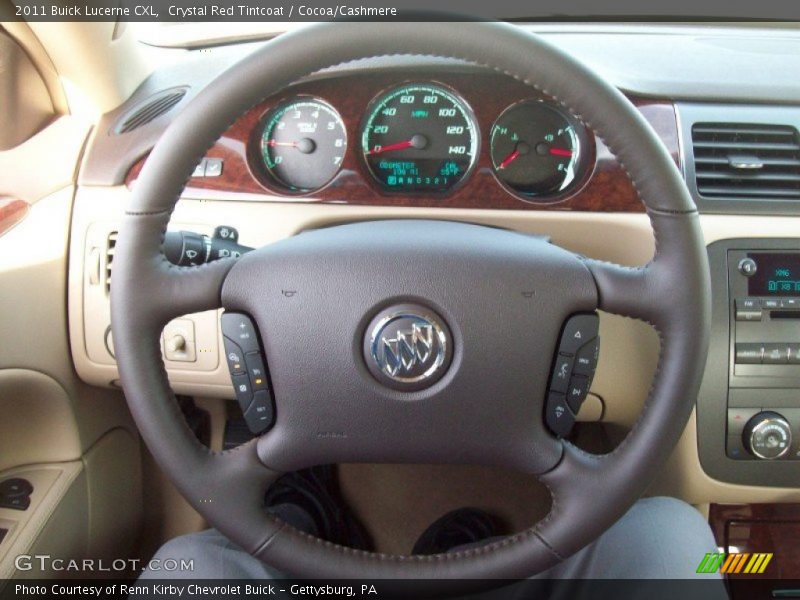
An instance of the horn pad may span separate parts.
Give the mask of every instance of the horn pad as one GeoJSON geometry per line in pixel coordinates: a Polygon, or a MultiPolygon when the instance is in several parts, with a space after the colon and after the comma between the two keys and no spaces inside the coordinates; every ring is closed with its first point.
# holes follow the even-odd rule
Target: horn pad
{"type": "Polygon", "coordinates": [[[596,310],[598,288],[581,258],[540,238],[483,226],[443,221],[397,220],[346,224],[305,232],[244,255],[229,272],[221,294],[224,308],[250,315],[260,331],[274,392],[276,419],[273,428],[258,440],[259,457],[271,468],[285,472],[316,464],[351,462],[462,463],[508,466],[538,472],[549,470],[561,457],[561,445],[544,427],[544,408],[551,367],[563,323],[572,314],[596,310]]]}
{"type": "Polygon", "coordinates": [[[421,305],[407,304],[393,306],[379,312],[366,329],[364,340],[364,360],[372,375],[380,382],[392,388],[403,391],[414,391],[426,388],[440,379],[448,369],[453,353],[453,340],[449,329],[441,317],[421,305]]]}

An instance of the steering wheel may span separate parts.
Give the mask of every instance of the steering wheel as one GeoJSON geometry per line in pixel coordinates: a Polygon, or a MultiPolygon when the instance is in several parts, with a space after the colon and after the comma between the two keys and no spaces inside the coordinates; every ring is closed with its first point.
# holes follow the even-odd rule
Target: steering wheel
{"type": "Polygon", "coordinates": [[[540,573],[599,537],[641,496],[682,433],[694,404],[706,356],[710,323],[709,270],[696,208],[673,161],[641,115],[621,93],[585,67],[541,39],[511,24],[474,23],[322,24],[276,38],[219,76],[178,115],[157,143],[139,177],[118,236],[111,304],[116,352],[124,390],[141,435],[159,464],[194,508],[232,541],[273,567],[295,576],[331,578],[521,578],[540,573]],[[304,233],[249,253],[197,267],[175,267],[163,256],[162,243],[170,215],[195,165],[232,122],[252,106],[306,75],[352,60],[394,54],[433,55],[464,60],[509,75],[556,99],[601,136],[629,173],[650,218],[656,240],[655,258],[644,267],[630,268],[585,258],[531,236],[465,223],[399,220],[341,225],[304,233]],[[553,496],[549,516],[528,530],[474,549],[431,556],[396,556],[358,551],[313,538],[272,517],[263,506],[264,491],[283,471],[336,462],[470,463],[515,468],[537,476],[553,496]],[[571,315],[597,309],[650,322],[661,338],[659,365],[641,416],[624,441],[609,455],[591,455],[550,433],[543,423],[546,389],[563,322],[571,315]],[[177,316],[221,307],[250,315],[261,333],[274,388],[276,417],[274,427],[253,441],[226,452],[213,452],[198,442],[183,420],[163,368],[158,340],[164,324],[177,316]],[[374,318],[391,320],[399,314],[413,317],[405,341],[435,353],[439,379],[388,382],[374,375],[369,352],[374,318]],[[298,291],[291,299],[280,293],[283,288],[298,291]]]}

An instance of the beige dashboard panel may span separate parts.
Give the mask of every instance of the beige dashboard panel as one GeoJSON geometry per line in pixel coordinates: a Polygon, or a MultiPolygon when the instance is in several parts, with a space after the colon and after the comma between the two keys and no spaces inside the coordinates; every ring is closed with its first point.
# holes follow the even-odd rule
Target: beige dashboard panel
{"type": "Polygon", "coordinates": [[[13,39],[0,30],[0,92],[3,96],[3,109],[0,113],[0,148],[5,149],[17,146],[41,129],[52,119],[55,112],[46,84],[30,58],[21,46],[13,39]]]}
{"type": "MultiPolygon", "coordinates": [[[[229,225],[238,229],[241,243],[256,247],[271,243],[302,231],[355,220],[413,217],[470,221],[551,236],[554,242],[581,253],[630,265],[644,264],[653,254],[653,238],[647,220],[639,215],[597,215],[588,213],[556,214],[516,213],[505,211],[455,211],[440,209],[408,209],[261,203],[244,201],[234,202],[184,199],[177,206],[170,225],[209,234],[216,225],[229,225]],[[609,238],[627,240],[624,245],[617,246],[604,243],[609,238]],[[614,235],[591,235],[599,227],[614,235]]],[[[108,276],[107,257],[108,240],[116,230],[130,193],[125,187],[109,188],[82,187],[78,191],[74,209],[70,261],[69,306],[72,354],[78,373],[86,382],[103,386],[116,385],[119,373],[105,339],[110,321],[106,280],[108,276]]],[[[201,396],[233,398],[233,391],[227,369],[217,354],[222,342],[216,317],[206,314],[187,317],[194,320],[199,352],[213,347],[216,357],[205,365],[165,361],[171,384],[176,392],[201,396]]],[[[629,320],[609,316],[603,319],[602,332],[610,340],[622,339],[648,351],[621,353],[634,359],[643,369],[631,369],[631,377],[646,391],[648,384],[646,362],[654,353],[652,341],[644,342],[623,333],[631,326],[629,320]]],[[[613,360],[603,358],[596,381],[598,386],[606,379],[602,373],[613,373],[618,367],[613,360]]],[[[611,389],[633,395],[637,386],[631,381],[618,386],[609,378],[611,389]]],[[[609,415],[622,419],[625,414],[608,405],[609,415]]],[[[640,331],[647,332],[647,326],[640,326],[640,331]]]]}
{"type": "MultiPolygon", "coordinates": [[[[391,218],[426,218],[468,221],[550,236],[554,243],[591,257],[633,266],[645,264],[652,257],[654,246],[652,232],[646,214],[633,214],[394,208],[229,201],[194,200],[185,197],[176,208],[173,221],[213,227],[224,223],[239,229],[241,243],[257,247],[295,234],[303,230],[359,220],[391,218]]],[[[604,407],[603,421],[629,427],[635,422],[650,386],[658,355],[658,337],[648,325],[622,317],[601,314],[602,353],[592,392],[602,399],[604,407]]],[[[744,502],[759,498],[765,501],[800,498],[800,490],[779,490],[730,485],[712,480],[702,471],[697,454],[695,420],[689,425],[665,472],[659,476],[652,490],[684,498],[696,504],[718,501],[744,502]]],[[[83,244],[81,240],[70,265],[70,323],[73,357],[79,373],[88,381],[106,386],[117,378],[116,365],[93,362],[87,355],[83,338],[82,281],[85,266],[81,262],[83,244]]],[[[800,227],[800,219],[785,217],[702,215],[701,222],[707,243],[720,239],[746,236],[761,237],[796,237],[800,227]]],[[[73,241],[83,239],[94,221],[117,222],[131,193],[125,188],[85,188],[78,191],[74,217],[73,241]]],[[[168,365],[170,379],[177,392],[209,397],[232,397],[232,387],[222,362],[215,371],[182,373],[168,365]]]]}
{"type": "Polygon", "coordinates": [[[63,387],[50,377],[34,371],[22,369],[2,369],[0,374],[0,438],[3,442],[0,457],[0,471],[20,464],[75,460],[81,457],[81,448],[77,426],[69,397],[63,387]]]}
{"type": "Polygon", "coordinates": [[[0,179],[0,194],[18,198],[32,204],[72,184],[77,162],[89,131],[89,124],[82,119],[64,115],[13,149],[0,151],[0,171],[3,175],[0,179]]]}

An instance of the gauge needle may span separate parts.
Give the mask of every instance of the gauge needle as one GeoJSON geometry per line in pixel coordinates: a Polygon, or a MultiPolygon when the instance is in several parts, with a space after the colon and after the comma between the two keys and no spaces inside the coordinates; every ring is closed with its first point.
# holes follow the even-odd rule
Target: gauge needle
{"type": "Polygon", "coordinates": [[[567,149],[555,148],[549,148],[549,154],[555,156],[571,157],[573,154],[573,152],[567,149]]]}
{"type": "Polygon", "coordinates": [[[520,156],[528,154],[530,150],[530,146],[523,141],[519,141],[516,145],[514,151],[510,154],[498,165],[497,170],[503,169],[507,167],[515,160],[520,156]]]}
{"type": "Polygon", "coordinates": [[[274,139],[268,140],[266,144],[270,147],[292,147],[297,148],[301,153],[308,154],[315,150],[316,146],[315,142],[309,138],[304,138],[300,140],[292,142],[280,142],[274,139]]]}
{"type": "Polygon", "coordinates": [[[498,165],[497,169],[500,170],[505,168],[521,155],[520,149],[516,149],[510,154],[498,165]]]}
{"type": "Polygon", "coordinates": [[[387,152],[400,150],[408,148],[424,149],[427,145],[428,141],[426,137],[420,134],[416,134],[411,139],[384,146],[376,146],[367,152],[368,155],[372,155],[387,152]]]}

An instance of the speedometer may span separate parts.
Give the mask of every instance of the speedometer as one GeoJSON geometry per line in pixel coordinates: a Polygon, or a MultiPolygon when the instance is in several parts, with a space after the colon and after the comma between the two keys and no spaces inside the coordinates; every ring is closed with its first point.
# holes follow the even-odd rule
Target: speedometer
{"type": "Polygon", "coordinates": [[[408,84],[388,92],[375,100],[362,129],[362,149],[367,166],[373,176],[385,190],[399,192],[446,192],[461,181],[472,168],[478,153],[478,136],[474,118],[467,104],[452,92],[438,85],[424,84],[408,84]]]}

